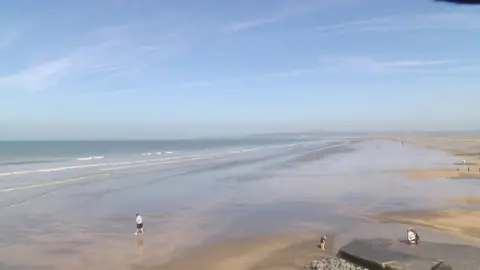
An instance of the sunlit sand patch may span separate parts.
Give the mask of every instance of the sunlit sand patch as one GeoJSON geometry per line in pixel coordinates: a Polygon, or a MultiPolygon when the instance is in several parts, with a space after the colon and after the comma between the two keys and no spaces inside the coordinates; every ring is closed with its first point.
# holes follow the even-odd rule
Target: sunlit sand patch
{"type": "Polygon", "coordinates": [[[90,226],[73,224],[62,222],[52,222],[50,226],[55,226],[50,233],[35,234],[29,235],[26,241],[13,243],[3,246],[0,260],[4,261],[7,257],[9,265],[26,269],[40,265],[50,269],[67,269],[78,270],[82,269],[116,270],[131,269],[135,266],[144,266],[154,262],[166,262],[179,255],[188,248],[199,246],[208,235],[200,226],[206,222],[201,214],[189,213],[186,215],[177,215],[171,218],[168,223],[158,224],[150,219],[146,230],[146,234],[142,236],[133,236],[134,229],[126,231],[98,232],[95,223],[90,226]]]}
{"type": "Polygon", "coordinates": [[[452,179],[459,178],[480,179],[480,173],[477,168],[477,171],[471,171],[451,169],[427,169],[423,170],[410,170],[406,172],[409,178],[416,180],[432,180],[446,178],[454,178],[452,179]]]}
{"type": "Polygon", "coordinates": [[[408,224],[414,226],[418,226],[430,228],[452,234],[463,238],[480,242],[480,229],[478,225],[480,222],[480,210],[440,210],[436,211],[407,211],[383,213],[369,216],[369,217],[382,222],[391,222],[408,224]]]}
{"type": "Polygon", "coordinates": [[[463,197],[458,197],[445,200],[446,203],[450,204],[463,205],[476,206],[480,206],[480,197],[476,196],[467,196],[463,197]]]}
{"type": "Polygon", "coordinates": [[[476,154],[475,155],[469,154],[455,153],[454,155],[459,158],[464,160],[468,163],[470,163],[480,165],[480,155],[476,154]]]}
{"type": "MultiPolygon", "coordinates": [[[[313,232],[305,232],[280,235],[273,235],[257,237],[241,238],[218,244],[203,247],[177,260],[171,261],[170,263],[156,266],[150,269],[169,270],[180,269],[215,270],[228,269],[232,270],[267,269],[284,269],[292,270],[302,268],[304,264],[314,259],[318,259],[322,252],[317,246],[321,234],[313,232]]],[[[332,241],[333,236],[327,238],[332,241]]]]}
{"type": "Polygon", "coordinates": [[[414,144],[426,148],[435,149],[447,152],[447,153],[457,155],[463,155],[473,157],[477,156],[480,152],[479,145],[480,147],[480,137],[476,134],[455,134],[457,135],[449,134],[431,134],[413,133],[411,134],[397,134],[386,136],[380,136],[384,139],[388,139],[401,142],[404,142],[408,144],[414,144]]]}

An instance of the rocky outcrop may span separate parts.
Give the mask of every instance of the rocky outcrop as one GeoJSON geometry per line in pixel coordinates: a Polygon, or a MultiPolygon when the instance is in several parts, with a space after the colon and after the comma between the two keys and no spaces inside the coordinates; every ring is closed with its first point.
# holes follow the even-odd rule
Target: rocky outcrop
{"type": "Polygon", "coordinates": [[[422,241],[417,245],[409,245],[402,240],[384,239],[361,239],[353,241],[342,247],[339,251],[338,256],[348,261],[372,270],[382,269],[395,270],[428,270],[477,269],[480,264],[480,248],[475,246],[437,242],[422,241]]]}
{"type": "Polygon", "coordinates": [[[442,261],[441,261],[437,263],[430,269],[433,270],[453,270],[453,268],[449,265],[442,261]]]}
{"type": "MultiPolygon", "coordinates": [[[[369,269],[358,266],[343,259],[337,258],[320,258],[322,259],[312,261],[310,264],[304,266],[304,270],[367,270],[369,269]]],[[[434,262],[434,266],[430,270],[453,270],[453,268],[448,264],[442,261],[434,262]]],[[[396,268],[391,265],[384,269],[396,269],[396,268]]],[[[405,269],[401,267],[397,269],[399,269],[405,269]]],[[[426,270],[429,268],[424,268],[426,270]]]]}
{"type": "Polygon", "coordinates": [[[360,267],[353,264],[343,259],[337,258],[320,258],[322,259],[312,261],[312,262],[304,267],[305,270],[364,270],[365,268],[360,267]]]}

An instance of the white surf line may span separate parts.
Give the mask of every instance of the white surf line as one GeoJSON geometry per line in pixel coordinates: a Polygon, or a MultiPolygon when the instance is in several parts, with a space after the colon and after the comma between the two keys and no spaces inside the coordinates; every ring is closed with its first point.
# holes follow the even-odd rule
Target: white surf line
{"type": "Polygon", "coordinates": [[[289,147],[308,144],[313,142],[308,142],[306,143],[301,143],[285,145],[270,146],[238,150],[226,152],[222,152],[189,156],[152,159],[133,161],[116,162],[110,163],[105,163],[85,165],[69,166],[63,167],[34,170],[20,171],[12,172],[0,173],[0,177],[4,177],[16,175],[22,175],[36,173],[43,173],[61,171],[75,169],[82,169],[100,167],[116,166],[120,165],[135,164],[148,163],[160,161],[175,160],[181,159],[202,157],[211,156],[215,156],[233,154],[246,153],[256,151],[263,149],[272,148],[278,148],[289,147]]]}
{"type": "Polygon", "coordinates": [[[56,193],[64,189],[61,187],[52,191],[46,192],[34,197],[28,198],[24,200],[10,204],[6,204],[2,206],[0,206],[0,209],[7,208],[15,207],[16,206],[34,201],[39,199],[56,193]]]}
{"type": "MultiPolygon", "coordinates": [[[[211,158],[208,156],[198,156],[200,157],[190,158],[186,158],[179,160],[170,161],[162,162],[151,163],[136,165],[120,166],[122,167],[105,168],[99,170],[103,171],[109,171],[125,169],[140,167],[145,167],[163,165],[165,164],[180,163],[197,160],[201,160],[211,158]]],[[[234,154],[238,154],[259,150],[259,148],[258,148],[254,149],[249,149],[236,151],[232,151],[227,153],[223,153],[224,155],[229,153],[234,154]]],[[[347,144],[347,142],[343,142],[338,144],[333,145],[329,145],[318,149],[319,150],[327,149],[336,147],[341,146],[347,144]]],[[[299,144],[295,144],[298,145],[302,145],[305,143],[301,143],[299,144]]],[[[282,147],[286,147],[288,146],[284,146],[282,147]]],[[[217,155],[219,154],[214,154],[217,155]]]]}
{"type": "Polygon", "coordinates": [[[194,157],[186,157],[179,160],[169,161],[163,162],[159,162],[136,165],[131,165],[119,167],[109,168],[105,168],[99,170],[103,171],[107,171],[125,169],[139,167],[144,167],[161,165],[166,164],[179,163],[197,160],[200,160],[207,159],[213,156],[223,155],[234,154],[240,154],[258,150],[261,148],[255,148],[251,149],[246,149],[233,151],[222,153],[211,154],[194,157]]]}
{"type": "MultiPolygon", "coordinates": [[[[103,173],[105,174],[100,174],[88,176],[74,178],[57,181],[38,184],[30,185],[19,186],[5,189],[0,189],[0,192],[9,192],[22,190],[27,189],[43,187],[68,183],[77,182],[96,177],[112,175],[109,173],[103,173]]],[[[220,155],[217,153],[215,154],[210,154],[195,158],[189,158],[187,159],[183,157],[181,160],[168,161],[164,162],[159,162],[152,164],[145,164],[125,166],[120,167],[108,168],[100,169],[103,171],[117,170],[130,168],[134,167],[149,166],[154,166],[163,164],[176,163],[211,158],[209,157],[216,155],[220,155]]]]}
{"type": "MultiPolygon", "coordinates": [[[[67,179],[56,181],[37,184],[32,185],[28,185],[13,187],[5,189],[0,189],[0,192],[9,192],[41,187],[50,186],[68,183],[83,181],[87,179],[92,179],[96,177],[107,176],[112,175],[109,173],[102,173],[104,174],[99,174],[81,177],[67,179]]],[[[211,156],[224,155],[230,153],[234,153],[238,154],[243,152],[243,150],[238,151],[232,151],[224,153],[215,153],[211,154],[199,155],[195,158],[182,157],[178,157],[180,160],[167,161],[163,163],[159,162],[152,164],[145,164],[126,166],[111,168],[105,168],[101,170],[105,171],[112,170],[117,170],[134,167],[147,166],[152,166],[165,164],[172,163],[183,162],[195,160],[206,159],[211,156]]],[[[325,149],[332,148],[348,144],[348,142],[343,142],[333,145],[329,145],[318,149],[325,149]]],[[[255,151],[259,149],[259,148],[255,149],[248,149],[246,150],[255,151]]],[[[124,164],[127,162],[120,162],[115,164],[123,163],[124,164]]],[[[297,145],[303,145],[303,143],[297,145]]],[[[282,147],[287,147],[286,145],[282,147]]],[[[162,160],[167,160],[166,158],[162,160]]]]}
{"type": "Polygon", "coordinates": [[[199,157],[195,158],[191,158],[179,160],[152,163],[136,165],[131,165],[119,167],[107,168],[99,169],[102,171],[108,171],[125,169],[138,167],[142,167],[155,166],[167,164],[178,163],[186,162],[190,161],[201,160],[211,158],[209,157],[199,157]]]}
{"type": "Polygon", "coordinates": [[[153,159],[134,161],[117,162],[111,163],[92,164],[88,165],[83,165],[71,166],[55,168],[42,169],[38,170],[21,171],[2,173],[0,173],[0,177],[10,176],[15,175],[21,175],[35,173],[53,172],[74,169],[80,169],[100,167],[113,166],[128,164],[148,163],[160,161],[174,160],[179,159],[192,158],[210,156],[226,155],[232,152],[219,152],[221,153],[216,153],[197,155],[192,156],[176,157],[153,159]]]}
{"type": "Polygon", "coordinates": [[[14,187],[6,189],[0,189],[0,192],[9,192],[27,189],[43,187],[48,186],[63,184],[68,183],[76,182],[91,178],[110,175],[110,173],[103,173],[105,174],[100,174],[88,176],[74,178],[66,179],[58,181],[42,183],[41,184],[27,185],[14,187]]]}
{"type": "MultiPolygon", "coordinates": [[[[157,159],[153,159],[134,161],[130,161],[110,163],[93,164],[87,165],[69,166],[65,167],[53,168],[35,170],[23,171],[10,172],[4,173],[0,173],[0,177],[15,175],[21,175],[34,173],[45,172],[49,172],[62,171],[72,169],[80,169],[100,167],[110,166],[114,166],[126,164],[133,164],[144,163],[168,160],[182,159],[196,156],[187,156],[185,157],[174,157],[157,159]]],[[[223,155],[228,153],[215,153],[211,154],[197,155],[198,156],[208,156],[223,155]]]]}

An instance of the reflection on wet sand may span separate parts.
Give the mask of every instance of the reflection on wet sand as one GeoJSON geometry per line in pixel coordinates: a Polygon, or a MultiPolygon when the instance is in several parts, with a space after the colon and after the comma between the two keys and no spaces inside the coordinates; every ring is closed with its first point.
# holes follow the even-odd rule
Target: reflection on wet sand
{"type": "Polygon", "coordinates": [[[418,169],[406,171],[407,176],[413,180],[436,180],[427,188],[437,194],[438,187],[446,185],[446,180],[450,181],[452,194],[446,198],[440,194],[441,209],[414,211],[393,211],[370,215],[371,218],[384,222],[394,222],[430,228],[480,242],[480,230],[477,225],[480,221],[480,212],[478,208],[480,201],[476,187],[480,178],[479,137],[475,135],[410,135],[406,136],[393,136],[394,141],[406,141],[421,146],[444,151],[452,156],[452,162],[447,164],[436,164],[435,169],[418,169]]]}
{"type": "MultiPolygon", "coordinates": [[[[198,254],[199,266],[244,269],[255,266],[265,268],[284,257],[291,263],[285,267],[300,266],[303,253],[306,257],[316,255],[317,233],[304,233],[312,230],[335,234],[347,232],[366,220],[360,218],[366,210],[379,209],[386,211],[408,210],[415,205],[431,204],[433,199],[452,197],[451,188],[454,183],[448,183],[433,196],[424,196],[424,182],[407,181],[405,176],[384,173],[396,169],[409,169],[412,165],[428,167],[432,160],[441,160],[444,156],[424,150],[401,145],[394,142],[348,141],[326,145],[311,145],[285,149],[277,148],[234,156],[191,161],[155,167],[136,167],[132,170],[116,172],[101,181],[63,183],[59,191],[1,210],[0,215],[5,228],[13,229],[12,234],[0,234],[2,249],[0,259],[4,264],[2,269],[34,269],[40,266],[46,269],[96,269],[101,270],[140,269],[144,266],[156,266],[173,267],[184,254],[198,254]],[[138,237],[131,234],[135,231],[134,215],[138,211],[145,219],[146,234],[138,237]],[[279,236],[286,232],[294,232],[294,236],[279,236]],[[215,243],[224,242],[226,246],[215,247],[215,243]],[[208,246],[203,252],[194,248],[208,246]],[[305,241],[315,245],[301,244],[305,241]]],[[[2,202],[17,201],[23,198],[31,198],[50,190],[47,186],[9,192],[7,197],[2,197],[2,202]]],[[[67,178],[81,177],[79,170],[73,175],[63,175],[67,178]]],[[[89,168],[83,173],[92,174],[96,168],[89,168]]],[[[49,174],[41,174],[42,181],[46,181],[49,174]]],[[[472,192],[480,190],[470,186],[468,190],[472,192]]]]}
{"type": "MultiPolygon", "coordinates": [[[[317,258],[322,252],[318,247],[319,240],[322,234],[310,232],[301,233],[242,238],[233,240],[216,245],[207,246],[189,253],[187,257],[183,257],[162,265],[154,265],[148,269],[169,270],[185,269],[212,270],[230,269],[235,270],[260,269],[279,269],[292,270],[303,268],[304,263],[317,258]]],[[[331,246],[327,245],[328,252],[332,253],[331,246]]],[[[327,238],[333,241],[333,235],[327,238]]]]}
{"type": "Polygon", "coordinates": [[[407,172],[407,174],[411,179],[416,180],[432,180],[445,178],[456,179],[480,179],[480,172],[477,168],[477,171],[466,171],[466,169],[461,170],[453,169],[429,169],[427,170],[412,170],[407,172]]]}
{"type": "Polygon", "coordinates": [[[410,224],[408,225],[426,227],[453,234],[463,238],[478,241],[480,242],[480,229],[477,227],[480,222],[480,210],[466,210],[457,209],[453,210],[421,211],[407,211],[384,213],[371,216],[373,218],[383,222],[392,222],[410,224]]]}
{"type": "Polygon", "coordinates": [[[143,236],[137,236],[137,246],[138,254],[141,255],[143,254],[144,247],[144,243],[143,236]]]}
{"type": "Polygon", "coordinates": [[[478,196],[465,196],[463,197],[458,197],[451,199],[449,199],[445,200],[446,203],[452,205],[450,204],[457,205],[478,206],[480,206],[480,197],[478,196]]]}

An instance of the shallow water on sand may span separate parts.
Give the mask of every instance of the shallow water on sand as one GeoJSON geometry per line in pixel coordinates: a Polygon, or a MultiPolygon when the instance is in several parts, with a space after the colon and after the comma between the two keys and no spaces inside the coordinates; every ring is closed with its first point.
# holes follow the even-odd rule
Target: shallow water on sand
{"type": "Polygon", "coordinates": [[[165,262],[192,247],[233,237],[307,230],[311,229],[336,232],[347,231],[365,222],[360,217],[367,212],[436,207],[441,198],[480,191],[480,186],[466,185],[445,181],[433,188],[430,183],[409,181],[404,175],[391,171],[449,165],[454,160],[440,152],[421,149],[395,142],[384,141],[339,139],[307,144],[283,145],[276,147],[258,147],[251,151],[216,151],[217,156],[204,153],[195,156],[179,155],[179,159],[158,160],[141,163],[88,167],[62,171],[53,171],[0,177],[0,217],[2,221],[0,240],[2,269],[126,269],[165,262]],[[144,216],[146,234],[141,237],[134,237],[134,216],[138,211],[144,216]]]}

